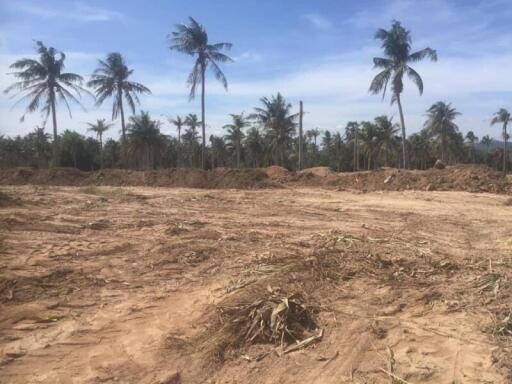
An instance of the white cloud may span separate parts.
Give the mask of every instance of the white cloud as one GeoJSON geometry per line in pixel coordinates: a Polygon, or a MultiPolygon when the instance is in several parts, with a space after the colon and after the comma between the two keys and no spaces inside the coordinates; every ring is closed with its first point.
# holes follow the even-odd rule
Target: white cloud
{"type": "Polygon", "coordinates": [[[27,13],[36,16],[44,18],[62,18],[85,22],[102,22],[118,20],[124,20],[126,16],[122,13],[104,8],[92,6],[82,2],[70,2],[70,9],[63,9],[51,8],[47,5],[44,5],[40,3],[25,2],[17,1],[16,4],[12,3],[7,5],[12,5],[13,9],[27,13]]]}
{"type": "Polygon", "coordinates": [[[303,15],[302,18],[308,21],[311,25],[317,29],[322,30],[328,30],[332,28],[333,26],[331,22],[329,20],[322,16],[318,14],[314,13],[310,13],[310,14],[303,15]]]}

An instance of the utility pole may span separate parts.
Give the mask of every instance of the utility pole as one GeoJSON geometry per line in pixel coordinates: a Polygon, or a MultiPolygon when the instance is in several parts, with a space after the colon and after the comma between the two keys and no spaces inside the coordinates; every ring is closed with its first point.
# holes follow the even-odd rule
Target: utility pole
{"type": "Polygon", "coordinates": [[[298,169],[301,170],[303,165],[302,156],[303,156],[302,151],[303,153],[303,103],[304,102],[300,101],[299,122],[299,152],[298,165],[298,169]]]}

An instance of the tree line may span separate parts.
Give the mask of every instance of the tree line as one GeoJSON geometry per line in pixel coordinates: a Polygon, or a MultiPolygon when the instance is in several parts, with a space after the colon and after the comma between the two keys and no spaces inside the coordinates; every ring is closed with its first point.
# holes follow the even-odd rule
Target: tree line
{"type": "Polygon", "coordinates": [[[505,172],[511,165],[507,150],[507,125],[512,119],[508,111],[502,107],[492,118],[491,124],[502,124],[504,147],[491,150],[492,140],[489,136],[482,137],[480,142],[472,131],[463,137],[455,121],[460,113],[449,103],[438,101],[427,110],[424,126],[420,132],[407,136],[402,97],[405,78],[410,79],[423,94],[423,80],[410,64],[428,58],[437,62],[437,52],[429,47],[412,53],[410,32],[395,20],[389,30],[379,29],[374,36],[381,44],[384,56],[373,58],[374,68],[381,70],[371,81],[369,91],[385,98],[387,90],[391,93],[391,104],[397,104],[400,123],[393,122],[389,116],[378,116],[372,121],[349,122],[342,131],[312,129],[303,133],[302,125],[303,112],[293,113],[291,104],[279,93],[270,97],[263,97],[251,114],[230,114],[231,123],[224,125],[225,135],[206,135],[206,75],[208,68],[227,90],[227,79],[218,64],[234,61],[223,52],[232,48],[230,43],[211,43],[203,26],[191,17],[188,24],[178,24],[175,31],[168,35],[169,49],[194,57],[194,64],[187,80],[192,100],[200,87],[201,95],[201,118],[196,115],[169,117],[167,121],[176,128],[177,136],[166,136],[161,131],[162,123],[143,111],[136,113],[140,95],[152,93],[148,87],[132,80],[133,70],[128,67],[121,53],[111,53],[101,60],[87,83],[81,75],[65,72],[65,54],[40,42],[35,43],[39,59],[24,58],[12,64],[17,81],[4,91],[22,96],[16,103],[27,102],[26,114],[41,110],[44,118],[41,126],[25,136],[0,137],[0,166],[71,166],[86,170],[110,167],[149,169],[164,167],[200,167],[204,169],[222,166],[237,167],[258,167],[276,164],[292,169],[299,167],[327,166],[340,171],[373,169],[383,166],[426,169],[439,158],[448,163],[464,162],[485,163],[505,172]],[[86,137],[69,129],[59,134],[57,120],[57,103],[63,104],[71,115],[70,103],[74,102],[83,108],[80,98],[84,94],[91,95],[99,106],[108,100],[112,101],[112,121],[121,118],[121,138],[103,141],[103,135],[113,124],[101,119],[89,124],[88,131],[96,137],[86,137]],[[53,129],[52,137],[44,130],[50,115],[53,129]]]}

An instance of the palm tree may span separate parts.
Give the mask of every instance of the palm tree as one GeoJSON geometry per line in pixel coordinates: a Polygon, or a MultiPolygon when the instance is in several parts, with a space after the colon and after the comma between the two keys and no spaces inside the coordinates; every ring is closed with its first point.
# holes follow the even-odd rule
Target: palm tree
{"type": "Polygon", "coordinates": [[[120,53],[115,52],[108,54],[105,60],[98,60],[99,66],[93,73],[90,80],[87,85],[95,89],[96,103],[99,107],[107,98],[113,97],[112,120],[116,119],[119,113],[121,117],[122,139],[124,144],[126,141],[126,131],[124,110],[123,99],[125,99],[132,112],[135,113],[135,104],[141,104],[137,94],[150,94],[151,92],[147,87],[139,83],[127,80],[133,73],[133,69],[129,69],[125,64],[124,59],[120,53]]]}
{"type": "Polygon", "coordinates": [[[447,148],[447,138],[452,136],[458,132],[458,126],[453,122],[460,113],[456,111],[456,109],[451,107],[451,104],[440,101],[432,105],[427,111],[427,119],[424,125],[426,131],[430,137],[437,137],[441,139],[441,160],[445,162],[445,156],[447,148]]]}
{"type": "Polygon", "coordinates": [[[346,124],[345,130],[345,135],[348,142],[352,142],[353,146],[353,172],[357,171],[359,168],[359,156],[358,149],[359,145],[358,140],[359,126],[359,122],[351,121],[346,124]]]}
{"type": "Polygon", "coordinates": [[[220,52],[221,50],[225,49],[229,50],[233,44],[224,42],[220,43],[210,44],[208,40],[208,35],[204,27],[191,17],[189,17],[189,25],[181,24],[176,25],[177,31],[173,32],[168,36],[169,44],[169,48],[195,57],[195,63],[191,72],[188,78],[188,84],[190,87],[190,100],[195,97],[196,88],[201,84],[201,107],[202,129],[202,145],[201,160],[202,168],[205,169],[205,151],[206,143],[205,128],[206,124],[205,113],[205,80],[206,70],[210,65],[215,76],[223,85],[227,91],[227,79],[216,62],[224,63],[233,61],[230,57],[220,52]]]}
{"type": "Polygon", "coordinates": [[[478,141],[478,138],[474,133],[473,131],[468,131],[466,135],[466,139],[469,143],[471,147],[471,155],[473,163],[475,163],[475,143],[479,142],[478,141]]]}
{"type": "Polygon", "coordinates": [[[393,94],[391,100],[392,105],[395,101],[398,106],[402,130],[402,141],[403,167],[406,168],[406,132],[401,100],[400,96],[403,90],[403,78],[406,74],[417,86],[421,95],[423,92],[423,81],[420,76],[409,64],[420,61],[428,56],[433,61],[437,61],[437,55],[436,51],[430,48],[426,48],[411,54],[411,42],[410,31],[406,30],[398,21],[393,21],[391,30],[379,29],[374,37],[382,42],[381,46],[384,51],[384,58],[378,57],[373,58],[374,68],[382,69],[382,71],[376,75],[372,81],[369,89],[371,93],[376,94],[382,93],[384,98],[388,86],[391,81],[391,90],[393,94]]]}
{"type": "Polygon", "coordinates": [[[184,144],[187,144],[188,149],[190,153],[190,159],[191,167],[195,166],[195,156],[197,141],[197,137],[198,135],[197,130],[201,123],[198,119],[197,114],[190,114],[186,116],[184,124],[188,126],[189,130],[186,130],[183,138],[184,144]]]}
{"type": "Polygon", "coordinates": [[[291,136],[295,131],[295,120],[299,114],[290,114],[291,104],[288,103],[279,92],[277,96],[273,96],[269,99],[266,97],[259,99],[264,106],[255,108],[255,113],[251,117],[256,119],[263,127],[267,131],[267,135],[273,148],[277,152],[278,162],[280,166],[285,166],[285,158],[286,146],[291,136]]]}
{"type": "Polygon", "coordinates": [[[51,146],[50,141],[51,137],[50,134],[46,133],[44,127],[35,127],[33,132],[29,133],[27,136],[28,141],[31,143],[31,148],[35,154],[37,166],[40,168],[48,166],[48,160],[51,154],[51,146]]]}
{"type": "Polygon", "coordinates": [[[141,111],[140,115],[130,117],[128,126],[127,127],[128,145],[129,151],[141,159],[142,167],[144,169],[154,168],[155,164],[157,158],[165,147],[164,135],[160,131],[160,122],[152,119],[151,118],[148,112],[141,111]]]}
{"type": "Polygon", "coordinates": [[[232,120],[231,124],[224,125],[223,129],[227,129],[228,133],[225,137],[231,145],[235,148],[236,156],[236,160],[237,168],[240,168],[241,140],[242,141],[245,135],[243,131],[244,128],[250,125],[248,120],[243,113],[240,114],[230,114],[232,120]]]}
{"type": "Polygon", "coordinates": [[[245,141],[245,145],[250,156],[252,160],[253,167],[256,168],[260,166],[261,158],[264,151],[264,146],[263,139],[259,130],[255,127],[253,127],[248,130],[247,135],[245,141]]]}
{"type": "Polygon", "coordinates": [[[361,144],[363,152],[366,156],[367,160],[367,168],[369,171],[372,167],[372,162],[375,169],[376,165],[376,156],[378,152],[379,146],[379,142],[378,129],[377,125],[371,122],[362,122],[361,125],[362,126],[360,134],[361,144]]]}
{"type": "MultiPolygon", "coordinates": [[[[51,112],[53,127],[53,163],[58,166],[58,138],[56,108],[57,98],[64,102],[70,115],[69,100],[73,101],[81,106],[79,99],[81,96],[81,92],[88,92],[82,87],[83,77],[75,73],[63,72],[64,68],[65,54],[52,47],[47,47],[40,41],[36,41],[37,46],[36,50],[39,56],[39,60],[25,58],[18,60],[9,67],[18,71],[11,73],[14,77],[20,80],[5,89],[4,93],[8,93],[15,90],[22,96],[15,105],[22,101],[29,101],[26,111],[26,113],[31,113],[41,108],[42,113],[46,115],[44,122],[44,126],[51,112]]],[[[25,113],[20,120],[24,121],[25,113]]]]}
{"type": "Polygon", "coordinates": [[[88,131],[92,131],[92,132],[96,133],[97,136],[100,144],[100,168],[103,168],[103,140],[102,142],[103,133],[107,131],[109,128],[113,126],[113,124],[111,123],[106,123],[105,119],[97,119],[97,123],[87,123],[89,126],[88,131]]]}
{"type": "Polygon", "coordinates": [[[430,142],[428,133],[424,129],[421,132],[411,135],[408,140],[410,145],[412,162],[415,164],[415,168],[422,169],[427,169],[427,163],[431,160],[430,149],[430,142]]]}
{"type": "Polygon", "coordinates": [[[397,140],[396,135],[399,129],[398,125],[392,122],[392,119],[385,115],[375,117],[375,125],[377,129],[377,133],[378,147],[380,152],[384,152],[385,162],[386,166],[390,165],[389,164],[389,154],[395,152],[397,145],[397,140]]]}
{"type": "Polygon", "coordinates": [[[505,175],[507,172],[507,145],[508,137],[507,128],[508,124],[512,119],[510,112],[506,108],[502,108],[497,112],[495,113],[493,118],[491,121],[491,126],[500,122],[503,126],[503,130],[502,135],[504,140],[503,163],[503,171],[505,175]]]}
{"type": "Polygon", "coordinates": [[[178,132],[178,152],[177,156],[178,158],[177,164],[178,162],[178,168],[181,164],[181,131],[182,127],[186,122],[179,116],[175,116],[177,117],[173,119],[169,117],[168,121],[175,126],[178,132]]]}

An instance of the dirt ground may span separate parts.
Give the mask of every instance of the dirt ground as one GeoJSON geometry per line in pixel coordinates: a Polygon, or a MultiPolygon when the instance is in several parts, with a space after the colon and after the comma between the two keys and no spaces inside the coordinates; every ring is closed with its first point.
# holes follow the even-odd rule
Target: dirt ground
{"type": "Polygon", "coordinates": [[[512,267],[512,207],[508,196],[482,193],[423,191],[385,191],[365,193],[301,187],[252,190],[221,190],[138,187],[66,187],[26,185],[1,187],[7,196],[0,208],[0,383],[337,383],[511,383],[512,353],[511,287],[512,267]],[[289,350],[294,341],[247,339],[241,330],[248,319],[228,315],[251,303],[257,306],[270,296],[288,304],[298,294],[315,323],[298,341],[313,337],[306,347],[289,350]]]}

